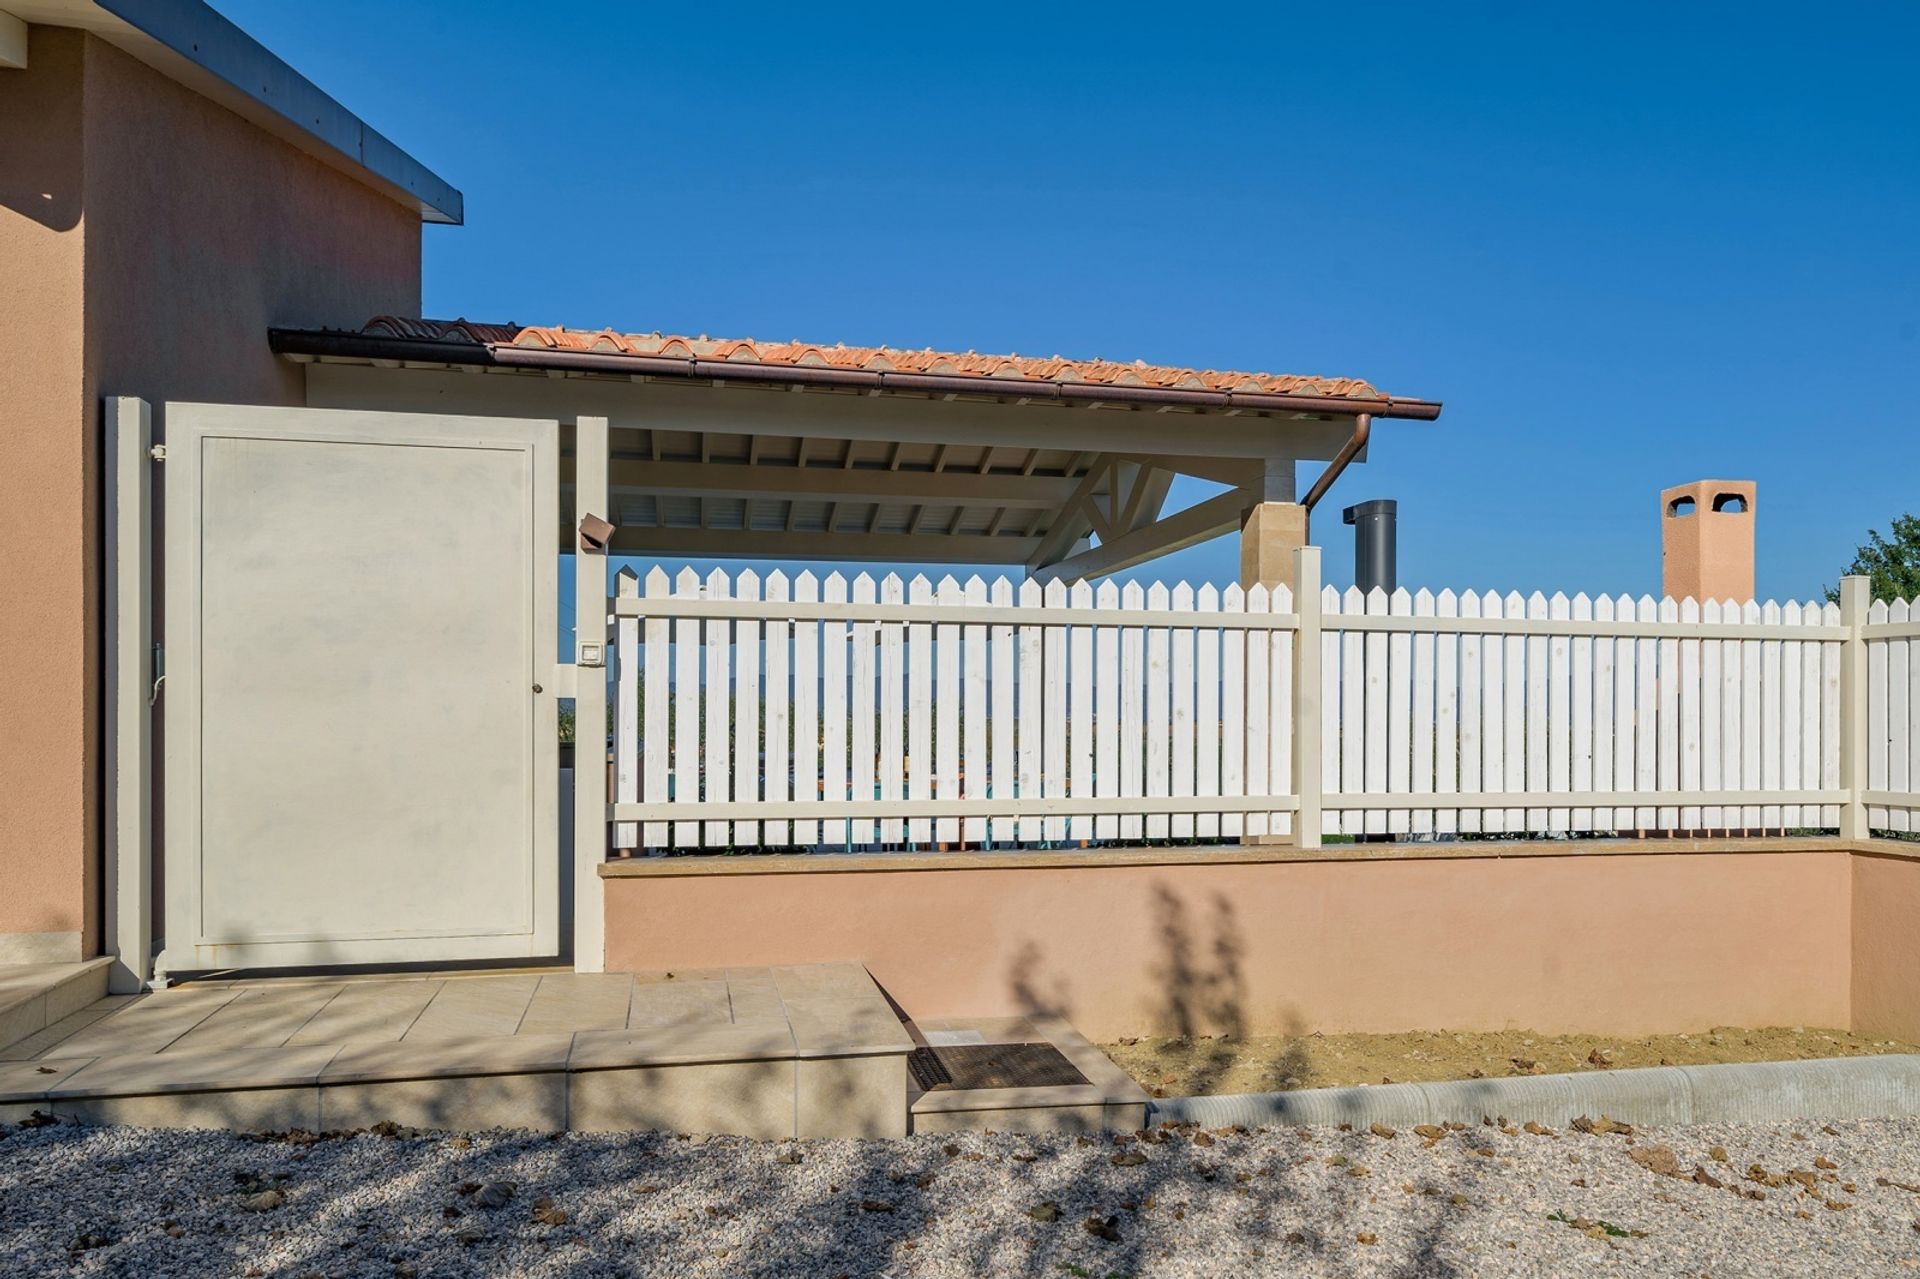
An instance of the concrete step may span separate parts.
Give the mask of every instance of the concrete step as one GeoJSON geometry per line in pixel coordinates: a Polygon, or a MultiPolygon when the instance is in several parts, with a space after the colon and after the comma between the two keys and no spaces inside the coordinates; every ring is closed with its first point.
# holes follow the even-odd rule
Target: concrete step
{"type": "Polygon", "coordinates": [[[7,1049],[105,997],[110,959],[104,957],[80,962],[0,966],[0,1051],[7,1049]]]}

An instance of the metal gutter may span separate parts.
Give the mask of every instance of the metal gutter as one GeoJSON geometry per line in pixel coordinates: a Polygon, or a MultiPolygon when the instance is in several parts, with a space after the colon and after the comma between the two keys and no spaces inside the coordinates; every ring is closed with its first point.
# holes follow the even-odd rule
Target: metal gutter
{"type": "Polygon", "coordinates": [[[1251,392],[1228,392],[1067,382],[992,376],[937,375],[705,359],[611,354],[503,344],[476,344],[319,330],[270,329],[268,342],[277,354],[373,361],[394,361],[701,380],[851,388],[912,393],[998,396],[1062,403],[1150,404],[1177,407],[1429,420],[1438,418],[1443,406],[1438,402],[1387,397],[1375,399],[1251,392]]]}

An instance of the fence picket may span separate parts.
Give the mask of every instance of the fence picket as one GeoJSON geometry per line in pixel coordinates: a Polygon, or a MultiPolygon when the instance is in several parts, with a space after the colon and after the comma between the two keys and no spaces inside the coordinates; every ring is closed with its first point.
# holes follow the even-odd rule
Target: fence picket
{"type": "MultiPolygon", "coordinates": [[[[1270,792],[1269,749],[1271,743],[1269,682],[1271,675],[1269,635],[1262,631],[1250,631],[1245,638],[1245,781],[1247,795],[1262,795],[1270,792]]],[[[1270,612],[1270,593],[1267,586],[1256,584],[1246,591],[1245,608],[1250,613],[1270,612]]],[[[1270,829],[1267,813],[1249,813],[1245,817],[1245,833],[1251,837],[1265,836],[1270,829]]]]}
{"type": "MultiPolygon", "coordinates": [[[[1781,667],[1781,719],[1782,725],[1780,771],[1783,787],[1807,789],[1803,772],[1802,749],[1805,739],[1803,672],[1803,652],[1807,646],[1800,641],[1782,644],[1781,667]]],[[[1780,824],[1787,832],[1805,826],[1804,811],[1801,805],[1785,805],[1781,809],[1780,824]]],[[[1790,600],[1782,610],[1783,623],[1795,627],[1805,624],[1800,602],[1790,600]]]]}
{"type": "MultiPolygon", "coordinates": [[[[1721,641],[1707,639],[1701,646],[1700,700],[1701,716],[1700,774],[1702,788],[1710,791],[1721,789],[1721,763],[1723,756],[1721,734],[1723,719],[1722,698],[1721,641]]],[[[1710,831],[1724,828],[1724,808],[1716,804],[1702,807],[1700,820],[1703,828],[1710,831]]],[[[1720,602],[1709,599],[1701,605],[1702,621],[1711,624],[1720,623],[1722,614],[1720,602]]]]}
{"type": "MultiPolygon", "coordinates": [[[[1761,646],[1758,640],[1742,640],[1741,717],[1744,731],[1741,740],[1741,788],[1748,790],[1760,789],[1761,781],[1761,742],[1762,728],[1761,705],[1761,646]]],[[[1742,806],[1742,826],[1750,831],[1761,825],[1761,806],[1754,804],[1742,806]]],[[[1750,625],[1760,621],[1759,605],[1750,599],[1742,604],[1742,620],[1750,625]]]]}
{"type": "MultiPolygon", "coordinates": [[[[1891,791],[1909,790],[1909,749],[1910,643],[1904,638],[1893,638],[1886,642],[1887,687],[1887,774],[1884,789],[1891,791]]],[[[1904,832],[1911,827],[1908,809],[1892,804],[1886,811],[1885,825],[1890,830],[1904,832]]],[[[1911,619],[1908,601],[1894,600],[1887,605],[1887,622],[1902,623],[1911,619]]]]}
{"type": "MultiPolygon", "coordinates": [[[[1121,633],[1120,705],[1120,794],[1124,797],[1137,797],[1143,794],[1144,744],[1144,700],[1145,658],[1143,629],[1137,626],[1127,626],[1121,633]]],[[[1122,590],[1122,609],[1138,614],[1144,610],[1144,595],[1138,582],[1128,582],[1122,590]]],[[[1120,825],[1120,838],[1135,842],[1142,837],[1143,823],[1139,813],[1123,814],[1120,825]]]]}
{"type": "MultiPolygon", "coordinates": [[[[760,712],[762,704],[760,681],[759,619],[741,618],[734,623],[735,643],[733,658],[734,676],[731,731],[733,747],[729,762],[733,800],[759,801],[763,767],[760,743],[760,712]]],[[[746,602],[760,599],[761,578],[753,569],[744,569],[735,576],[735,597],[746,602]]],[[[761,844],[760,823],[752,819],[733,822],[734,843],[751,847],[761,844]]]]}
{"type": "MultiPolygon", "coordinates": [[[[1068,769],[1069,793],[1077,798],[1094,796],[1093,675],[1092,669],[1093,627],[1077,623],[1068,630],[1068,769]]],[[[1083,844],[1093,837],[1094,818],[1087,815],[1076,815],[1069,819],[1068,839],[1083,844]]],[[[1069,590],[1068,605],[1076,609],[1092,608],[1095,592],[1090,584],[1083,580],[1075,583],[1069,590]]]]}
{"type": "MultiPolygon", "coordinates": [[[[1783,722],[1782,707],[1783,695],[1782,644],[1781,640],[1769,638],[1763,641],[1761,647],[1762,685],[1761,722],[1761,787],[1767,790],[1779,790],[1781,775],[1783,722]]],[[[1762,806],[1759,823],[1763,829],[1779,831],[1782,819],[1781,806],[1775,804],[1762,806]]],[[[1764,623],[1777,626],[1781,621],[1781,611],[1777,603],[1770,601],[1763,606],[1761,615],[1764,623]]]]}
{"type": "MultiPolygon", "coordinates": [[[[1571,648],[1570,692],[1571,699],[1570,722],[1571,748],[1570,789],[1576,795],[1593,789],[1594,736],[1593,665],[1595,640],[1583,633],[1573,638],[1571,648]]],[[[1575,595],[1571,603],[1571,618],[1577,622],[1591,622],[1593,615],[1593,601],[1583,592],[1575,595]]],[[[1592,808],[1572,808],[1569,812],[1569,828],[1577,833],[1594,830],[1592,808]]]]}
{"type": "MultiPolygon", "coordinates": [[[[1267,794],[1290,795],[1294,792],[1292,750],[1295,718],[1294,714],[1292,670],[1294,632],[1286,629],[1269,632],[1270,677],[1268,682],[1270,699],[1268,760],[1269,766],[1267,794]]],[[[1292,613],[1294,608],[1292,592],[1284,583],[1272,588],[1269,599],[1271,611],[1277,614],[1292,613]]],[[[1269,834],[1285,837],[1293,832],[1294,817],[1290,811],[1281,810],[1268,814],[1269,834]]]]}
{"type": "MultiPolygon", "coordinates": [[[[1840,759],[1841,641],[1828,641],[1821,644],[1820,668],[1822,693],[1821,720],[1821,789],[1838,788],[1840,781],[1840,759]]],[[[1838,827],[1840,810],[1837,804],[1822,806],[1820,824],[1824,828],[1838,827]]],[[[1822,610],[1823,624],[1839,625],[1841,614],[1837,603],[1827,603],[1822,610]]]]}
{"type": "MultiPolygon", "coordinates": [[[[708,802],[727,803],[731,798],[731,729],[728,704],[731,646],[730,623],[724,619],[708,619],[705,623],[704,732],[704,793],[708,802]]],[[[723,847],[729,842],[729,822],[709,820],[702,825],[702,844],[708,848],[723,847]]],[[[707,575],[705,586],[708,599],[721,599],[729,597],[727,574],[716,568],[707,575]]]]}
{"type": "MultiPolygon", "coordinates": [[[[671,623],[664,617],[649,612],[644,624],[643,687],[640,694],[645,727],[643,739],[642,795],[647,803],[669,802],[671,767],[670,707],[672,702],[671,661],[671,623]]],[[[648,571],[645,583],[646,598],[659,601],[671,592],[671,582],[663,570],[657,565],[648,571]]],[[[647,822],[642,833],[643,844],[651,849],[666,846],[670,840],[666,822],[647,822]]]]}
{"type": "MultiPolygon", "coordinates": [[[[1436,762],[1435,741],[1436,702],[1435,659],[1436,635],[1422,632],[1411,636],[1411,663],[1410,682],[1412,702],[1411,757],[1408,784],[1412,793],[1425,794],[1434,791],[1436,762]]],[[[1428,834],[1434,829],[1435,813],[1432,808],[1412,809],[1407,816],[1408,828],[1414,834],[1428,834]]],[[[1425,618],[1435,616],[1432,592],[1423,588],[1412,596],[1412,615],[1425,618]]]]}
{"type": "MultiPolygon", "coordinates": [[[[906,634],[907,796],[910,801],[925,801],[932,797],[933,750],[932,625],[924,621],[909,621],[906,634]]],[[[913,817],[907,822],[907,841],[922,848],[932,840],[932,824],[926,817],[913,817]]],[[[932,586],[924,574],[916,574],[907,585],[908,604],[924,605],[932,601],[932,586]]]]}
{"type": "MultiPolygon", "coordinates": [[[[1525,639],[1525,783],[1522,789],[1531,792],[1545,792],[1551,789],[1549,782],[1549,636],[1531,635],[1525,639]]],[[[1536,832],[1548,826],[1548,810],[1543,807],[1526,809],[1522,829],[1536,832]]],[[[1526,601],[1526,616],[1531,619],[1547,618],[1548,602],[1537,590],[1526,601]]]]}
{"type": "MultiPolygon", "coordinates": [[[[1323,794],[1341,791],[1343,769],[1341,752],[1342,716],[1341,690],[1344,684],[1341,657],[1347,640],[1330,625],[1323,625],[1322,637],[1321,688],[1322,728],[1320,782],[1323,794]]],[[[1336,833],[1345,829],[1346,814],[1323,802],[1322,815],[1322,835],[1336,833]]],[[[1322,611],[1324,616],[1337,619],[1340,612],[1341,596],[1332,586],[1325,586],[1322,591],[1322,611]]]]}
{"type": "MultiPolygon", "coordinates": [[[[1392,632],[1387,637],[1386,704],[1388,720],[1384,736],[1386,757],[1386,787],[1394,793],[1405,793],[1410,787],[1412,746],[1411,739],[1415,711],[1411,664],[1412,636],[1406,632],[1392,632]]],[[[1411,595],[1402,587],[1383,598],[1387,613],[1399,616],[1411,616],[1411,595]]],[[[1408,810],[1396,810],[1386,814],[1388,833],[1397,835],[1409,832],[1411,820],[1408,810]]]]}
{"type": "MultiPolygon", "coordinates": [[[[876,652],[881,628],[875,622],[854,622],[850,636],[850,736],[849,785],[851,797],[870,800],[879,793],[876,771],[876,731],[878,727],[876,652]]],[[[867,847],[875,842],[875,825],[872,819],[856,819],[850,824],[849,841],[856,847],[867,847]]],[[[852,598],[857,605],[876,602],[876,584],[870,574],[859,573],[853,581],[852,598]]]]}
{"type": "MultiPolygon", "coordinates": [[[[883,798],[897,800],[906,798],[905,697],[905,627],[901,622],[881,623],[878,639],[880,667],[879,755],[878,759],[879,787],[883,798]]],[[[881,602],[898,606],[904,601],[905,584],[897,574],[888,574],[880,584],[881,602]]],[[[904,824],[898,817],[885,817],[880,822],[879,839],[883,845],[897,845],[903,840],[904,824]]]]}
{"type": "MultiPolygon", "coordinates": [[[[1438,795],[1457,793],[1460,752],[1460,635],[1442,631],[1436,638],[1433,660],[1436,682],[1434,721],[1435,754],[1434,763],[1434,789],[1438,795]]],[[[1437,806],[1434,812],[1434,829],[1437,834],[1450,835],[1458,832],[1460,818],[1456,808],[1437,806]]],[[[1435,616],[1444,619],[1457,618],[1461,601],[1451,589],[1444,589],[1435,600],[1435,616]]]]}
{"type": "MultiPolygon", "coordinates": [[[[1067,760],[1067,695],[1069,678],[1065,627],[1048,625],[1043,632],[1044,673],[1043,684],[1044,734],[1043,738],[1042,781],[1046,798],[1060,798],[1068,795],[1067,760]]],[[[1044,604],[1050,608],[1065,608],[1067,603],[1066,584],[1055,578],[1043,590],[1044,604]]],[[[1048,817],[1044,824],[1045,840],[1055,843],[1066,839],[1067,823],[1064,817],[1048,817]]]]}
{"type": "MultiPolygon", "coordinates": [[[[1166,626],[1152,626],[1146,633],[1146,795],[1165,796],[1170,794],[1171,672],[1169,668],[1170,632],[1166,626]]],[[[1164,619],[1169,609],[1169,594],[1164,582],[1155,581],[1147,591],[1148,616],[1164,619]]],[[[1165,839],[1170,829],[1167,814],[1152,814],[1147,817],[1145,827],[1147,839],[1165,839]]]]}
{"type": "MultiPolygon", "coordinates": [[[[1613,637],[1602,636],[1594,641],[1593,735],[1592,781],[1594,790],[1607,790],[1613,787],[1616,751],[1616,672],[1617,646],[1613,637]]],[[[1615,603],[1612,597],[1602,594],[1592,602],[1595,622],[1603,625],[1616,620],[1615,603]]],[[[1596,808],[1592,814],[1592,830],[1617,830],[1614,808],[1596,808]]]]}
{"type": "MultiPolygon", "coordinates": [[[[1022,623],[1018,628],[1018,663],[1017,680],[1019,712],[1016,722],[1018,741],[1017,796],[1031,798],[1041,794],[1042,753],[1042,689],[1044,678],[1042,667],[1042,627],[1022,623]]],[[[1023,816],[1017,822],[1017,840],[1022,843],[1038,843],[1042,838],[1042,825],[1039,818],[1023,816]]],[[[1020,607],[1037,609],[1044,601],[1039,583],[1029,579],[1019,587],[1020,607]]]]}
{"type": "MultiPolygon", "coordinates": [[[[1572,729],[1571,701],[1572,697],[1571,640],[1567,635],[1554,635],[1547,639],[1547,789],[1557,795],[1566,795],[1571,789],[1572,729]]],[[[1570,829],[1572,811],[1564,806],[1548,809],[1546,827],[1549,832],[1561,833],[1570,829]]],[[[1570,600],[1562,593],[1555,593],[1548,602],[1548,617],[1566,621],[1571,615],[1570,600]]]]}
{"type": "MultiPolygon", "coordinates": [[[[1615,696],[1614,707],[1615,761],[1613,789],[1618,793],[1635,790],[1639,773],[1638,749],[1637,688],[1638,645],[1634,639],[1620,637],[1615,640],[1615,696]]],[[[1614,830],[1632,830],[1640,828],[1636,810],[1630,807],[1617,807],[1614,812],[1613,825],[1614,830]]],[[[1616,602],[1616,619],[1623,621],[1638,620],[1637,603],[1629,596],[1621,595],[1616,602]]]]}
{"type": "MultiPolygon", "coordinates": [[[[1172,631],[1169,673],[1172,684],[1170,793],[1174,795],[1195,795],[1195,662],[1194,591],[1190,584],[1181,582],[1173,589],[1170,606],[1176,626],[1172,631]]],[[[1170,833],[1176,839],[1193,838],[1196,820],[1192,811],[1173,815],[1170,833]]]]}
{"type": "MultiPolygon", "coordinates": [[[[1636,645],[1634,722],[1636,741],[1636,768],[1634,788],[1641,791],[1653,791],[1658,787],[1660,755],[1658,708],[1658,640],[1640,639],[1636,645]]],[[[1659,819],[1657,806],[1646,806],[1635,809],[1635,829],[1646,830],[1655,828],[1659,819]]],[[[1642,596],[1635,607],[1638,621],[1658,621],[1658,604],[1651,596],[1642,596]]]]}
{"type": "MultiPolygon", "coordinates": [[[[792,669],[792,621],[778,618],[768,621],[765,628],[765,707],[764,786],[767,800],[781,802],[792,797],[791,751],[792,747],[791,679],[792,669]]],[[[767,601],[783,604],[791,599],[791,585],[786,573],[776,570],[770,573],[764,585],[767,601]]],[[[787,846],[793,839],[791,822],[770,820],[764,824],[764,837],[769,846],[787,846]]]]}
{"type": "MultiPolygon", "coordinates": [[[[955,623],[941,623],[935,627],[934,728],[934,796],[943,801],[956,800],[960,794],[960,758],[961,674],[960,627],[955,623]]],[[[957,818],[944,816],[936,819],[934,838],[942,847],[960,840],[960,824],[957,818]]],[[[951,574],[942,578],[935,591],[940,603],[956,606],[962,603],[962,590],[951,574]]]]}
{"type": "MultiPolygon", "coordinates": [[[[1195,793],[1201,796],[1218,796],[1221,792],[1220,767],[1221,738],[1220,671],[1221,629],[1216,625],[1205,625],[1219,610],[1219,591],[1211,584],[1204,584],[1197,593],[1196,602],[1202,624],[1196,633],[1194,662],[1197,702],[1195,717],[1195,793]]],[[[1220,832],[1220,818],[1217,813],[1201,812],[1195,822],[1195,834],[1202,839],[1218,838],[1220,832]]],[[[1102,657],[1102,671],[1107,668],[1108,658],[1102,657]]]]}
{"type": "MultiPolygon", "coordinates": [[[[1658,785],[1664,791],[1678,788],[1680,761],[1680,692],[1678,640],[1669,638],[1657,640],[1656,691],[1657,699],[1658,785]]],[[[1656,822],[1660,829],[1671,832],[1679,824],[1678,806],[1662,806],[1656,809],[1656,822]]],[[[1669,596],[1662,599],[1657,606],[1657,619],[1664,622],[1678,621],[1678,603],[1669,596]]]]}
{"type": "MultiPolygon", "coordinates": [[[[1459,789],[1462,794],[1471,794],[1483,790],[1483,677],[1482,636],[1469,625],[1462,633],[1459,642],[1459,789]]],[[[1483,830],[1483,809],[1464,808],[1457,811],[1456,822],[1460,833],[1477,833],[1483,830]]],[[[1468,589],[1459,599],[1459,613],[1469,622],[1482,616],[1482,596],[1468,589]]]]}
{"type": "MultiPolygon", "coordinates": [[[[962,715],[962,787],[965,798],[975,800],[987,798],[989,771],[987,748],[990,717],[988,704],[987,627],[978,622],[965,625],[963,634],[964,694],[962,715]]],[[[975,847],[983,846],[987,833],[987,818],[970,816],[964,821],[964,842],[975,847]]],[[[988,604],[987,584],[976,574],[965,583],[964,600],[969,606],[978,607],[988,604]]]]}
{"type": "MultiPolygon", "coordinates": [[[[848,624],[835,618],[822,624],[820,661],[821,671],[820,713],[821,763],[821,793],[824,800],[837,801],[851,798],[847,784],[848,676],[849,642],[848,624]]],[[[821,824],[822,843],[847,847],[851,842],[851,824],[843,819],[832,819],[821,824]]],[[[847,602],[847,583],[843,574],[834,571],[823,580],[821,593],[824,602],[837,604],[847,602]]]]}
{"type": "MultiPolygon", "coordinates": [[[[617,803],[635,803],[640,799],[641,754],[645,749],[640,720],[641,657],[639,617],[619,616],[614,631],[615,730],[613,744],[615,778],[612,798],[617,803]]],[[[637,823],[627,822],[614,825],[613,848],[630,854],[641,841],[637,823]]],[[[631,568],[623,566],[615,574],[615,596],[624,600],[638,597],[639,579],[631,568]]],[[[576,719],[576,755],[579,750],[579,726],[576,719]]]]}
{"type": "MultiPolygon", "coordinates": [[[[1483,642],[1482,693],[1482,740],[1483,748],[1482,785],[1484,790],[1497,793],[1508,789],[1506,765],[1506,711],[1507,697],[1505,659],[1506,643],[1499,635],[1487,635],[1483,642]]],[[[1506,832],[1506,809],[1483,809],[1481,814],[1482,830],[1488,832],[1506,832]]],[[[1503,619],[1506,615],[1505,601],[1497,593],[1488,591],[1482,599],[1482,617],[1503,619]]]]}
{"type": "MultiPolygon", "coordinates": [[[[1823,703],[1822,651],[1827,645],[1811,640],[1800,645],[1802,670],[1801,681],[1802,706],[1800,718],[1801,728],[1801,788],[1806,789],[1821,789],[1824,785],[1821,774],[1823,754],[1822,731],[1823,703]]],[[[1817,806],[1802,806],[1800,819],[1803,826],[1818,828],[1824,824],[1823,810],[1817,806]]],[[[1808,601],[1802,608],[1802,619],[1809,625],[1819,624],[1824,614],[1820,604],[1808,601]]]]}
{"type": "MultiPolygon", "coordinates": [[[[792,666],[793,686],[792,706],[794,802],[817,803],[821,797],[819,706],[819,650],[821,622],[801,619],[795,623],[792,666]]],[[[816,603],[819,598],[819,579],[810,571],[803,571],[792,582],[795,603],[816,603]]],[[[808,820],[794,822],[793,835],[796,844],[809,848],[820,842],[819,822],[808,820]]]]}
{"type": "MultiPolygon", "coordinates": [[[[1527,639],[1518,634],[1505,637],[1504,699],[1502,711],[1505,758],[1504,774],[1507,787],[1519,792],[1528,790],[1531,784],[1527,776],[1528,746],[1526,732],[1526,705],[1528,689],[1526,651],[1527,639]]],[[[1517,832],[1525,830],[1528,817],[1527,810],[1520,808],[1503,809],[1504,829],[1517,832]]],[[[1527,602],[1516,592],[1510,592],[1504,600],[1505,616],[1512,619],[1524,618],[1527,613],[1527,602]]]]}
{"type": "MultiPolygon", "coordinates": [[[[997,799],[1015,798],[1018,793],[1019,768],[1015,751],[1016,660],[1015,629],[1011,624],[993,625],[990,636],[992,669],[991,680],[992,717],[989,729],[990,758],[988,780],[992,796],[997,799]]],[[[996,844],[1018,842],[1017,823],[1011,819],[996,818],[989,823],[988,838],[996,844]]],[[[998,606],[1011,606],[1015,597],[1012,583],[1003,577],[994,581],[990,590],[991,601],[998,606]]]]}
{"type": "MultiPolygon", "coordinates": [[[[689,814],[695,813],[702,798],[701,737],[701,620],[683,617],[673,622],[675,672],[672,759],[672,802],[688,807],[689,814]]],[[[675,579],[676,594],[696,599],[701,593],[700,577],[690,568],[683,570],[675,579]]],[[[698,846],[700,827],[694,822],[678,822],[673,829],[674,842],[681,846],[698,846]]]]}
{"type": "MultiPolygon", "coordinates": [[[[1095,658],[1094,719],[1094,770],[1095,794],[1110,799],[1119,795],[1120,724],[1119,631],[1115,626],[1104,625],[1097,628],[1094,637],[1095,658]]],[[[1105,610],[1119,608],[1119,587],[1109,579],[1099,585],[1096,594],[1096,607],[1105,610]]],[[[1095,821],[1096,838],[1107,840],[1117,838],[1119,831],[1119,814],[1103,812],[1095,821]]]]}
{"type": "MultiPolygon", "coordinates": [[[[1680,641],[1677,706],[1679,731],[1678,754],[1679,785],[1682,790],[1697,791],[1700,787],[1702,756],[1701,733],[1701,640],[1688,638],[1680,641]]],[[[1691,832],[1701,830],[1702,816],[1700,806],[1681,806],[1677,813],[1680,830],[1691,832]]],[[[1681,621],[1691,623],[1700,621],[1700,605],[1694,598],[1688,598],[1680,602],[1678,616],[1681,621]]]]}
{"type": "MultiPolygon", "coordinates": [[[[1738,639],[1721,640],[1721,784],[1724,789],[1737,790],[1743,786],[1741,738],[1743,722],[1743,646],[1738,639]]],[[[1746,828],[1742,809],[1738,805],[1728,805],[1723,809],[1724,829],[1731,831],[1746,828]]],[[[1740,617],[1740,606],[1735,600],[1722,601],[1721,614],[1723,622],[1737,622],[1740,617]]]]}

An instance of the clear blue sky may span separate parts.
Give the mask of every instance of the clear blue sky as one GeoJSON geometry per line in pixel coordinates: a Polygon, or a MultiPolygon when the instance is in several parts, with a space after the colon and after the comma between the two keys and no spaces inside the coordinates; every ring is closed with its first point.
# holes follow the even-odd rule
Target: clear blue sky
{"type": "MultiPolygon", "coordinates": [[[[1579,17],[1554,6],[1101,7],[890,5],[866,15],[803,6],[216,1],[222,11],[466,193],[467,225],[426,228],[425,310],[432,316],[1071,355],[1362,377],[1391,392],[1445,401],[1439,423],[1382,423],[1369,464],[1349,472],[1315,522],[1335,582],[1352,572],[1339,505],[1377,496],[1400,500],[1403,584],[1453,588],[1658,590],[1657,489],[1704,475],[1758,480],[1760,594],[1805,597],[1835,577],[1865,533],[1920,501],[1920,96],[1913,91],[1920,5],[1602,5],[1579,17]]],[[[1229,580],[1238,562],[1228,540],[1165,561],[1166,575],[1229,580]]]]}

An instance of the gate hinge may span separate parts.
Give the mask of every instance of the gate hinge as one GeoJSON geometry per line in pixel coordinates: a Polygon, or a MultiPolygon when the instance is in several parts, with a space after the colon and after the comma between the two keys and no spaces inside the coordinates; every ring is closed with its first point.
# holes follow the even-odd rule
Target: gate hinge
{"type": "Polygon", "coordinates": [[[150,456],[154,461],[163,462],[167,459],[167,450],[165,444],[156,444],[151,447],[149,451],[150,456]]]}
{"type": "Polygon", "coordinates": [[[155,705],[165,678],[165,652],[163,644],[155,643],[152,648],[152,669],[154,677],[150,688],[149,703],[150,707],[155,705]]]}

